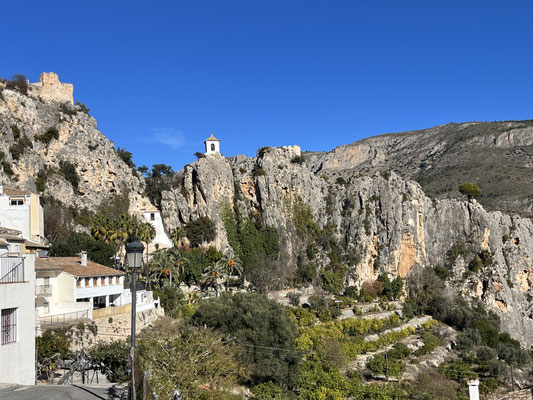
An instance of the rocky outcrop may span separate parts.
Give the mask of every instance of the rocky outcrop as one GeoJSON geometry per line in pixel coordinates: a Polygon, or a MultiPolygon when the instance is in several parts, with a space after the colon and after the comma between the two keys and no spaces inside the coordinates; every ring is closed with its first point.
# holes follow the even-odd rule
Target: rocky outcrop
{"type": "Polygon", "coordinates": [[[72,86],[53,81],[54,85],[47,84],[51,77],[47,73],[40,85],[30,85],[30,95],[25,95],[13,90],[7,90],[0,82],[0,163],[0,184],[14,186],[34,192],[39,191],[36,185],[37,177],[41,173],[45,196],[50,196],[60,201],[67,206],[94,210],[105,200],[117,194],[129,193],[131,210],[149,203],[143,195],[144,181],[142,176],[130,168],[117,156],[113,143],[98,130],[96,120],[85,112],[83,106],[74,106],[68,92],[72,86]],[[79,178],[79,184],[76,189],[60,170],[61,163],[72,163],[75,168],[75,173],[79,178]]]}
{"type": "Polygon", "coordinates": [[[306,259],[306,246],[324,240],[324,236],[308,236],[297,229],[295,202],[311,211],[313,220],[322,230],[331,232],[331,237],[340,247],[348,267],[344,285],[360,285],[366,281],[375,279],[383,270],[395,276],[407,277],[415,267],[451,265],[454,277],[449,285],[457,293],[479,299],[502,318],[502,326],[523,343],[530,344],[533,336],[533,308],[530,300],[533,294],[533,224],[531,220],[486,211],[477,201],[437,200],[427,197],[416,182],[404,180],[393,172],[365,176],[345,169],[340,180],[328,175],[321,176],[304,164],[294,163],[293,154],[282,148],[264,148],[259,151],[256,158],[238,157],[226,159],[219,155],[209,155],[186,167],[177,174],[174,191],[163,193],[162,209],[166,226],[171,230],[199,217],[207,216],[215,222],[217,233],[214,244],[225,251],[230,247],[221,216],[221,209],[228,204],[242,215],[258,215],[266,225],[278,228],[286,269],[295,270],[297,262],[311,262],[320,270],[331,262],[329,252],[319,246],[317,257],[311,261],[306,259]],[[483,250],[492,256],[477,272],[470,272],[467,265],[483,250]],[[449,251],[458,247],[466,249],[453,260],[449,251]]]}
{"type": "Polygon", "coordinates": [[[382,135],[368,138],[346,145],[340,146],[328,153],[307,153],[308,166],[315,172],[322,174],[336,175],[343,174],[345,170],[371,175],[377,172],[392,170],[404,178],[418,181],[428,195],[438,198],[459,198],[458,186],[465,182],[472,182],[481,187],[485,194],[479,201],[488,209],[527,216],[533,213],[533,208],[530,199],[533,194],[533,178],[530,172],[533,165],[533,121],[521,121],[452,123],[424,130],[382,135]]]}

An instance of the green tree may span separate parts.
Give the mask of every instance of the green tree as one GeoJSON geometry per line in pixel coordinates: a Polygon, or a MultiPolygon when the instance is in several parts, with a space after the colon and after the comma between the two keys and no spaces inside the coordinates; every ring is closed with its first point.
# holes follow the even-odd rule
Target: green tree
{"type": "Polygon", "coordinates": [[[459,190],[461,194],[466,195],[469,199],[476,198],[482,196],[483,193],[481,189],[476,185],[472,183],[464,183],[459,186],[459,190]]]}
{"type": "Polygon", "coordinates": [[[110,382],[126,382],[130,379],[129,366],[129,357],[130,347],[129,343],[121,341],[114,341],[110,343],[100,343],[89,350],[89,355],[93,363],[97,365],[101,372],[105,374],[107,378],[110,382]]]}
{"type": "Polygon", "coordinates": [[[224,334],[233,337],[236,343],[245,346],[244,361],[250,368],[252,385],[271,381],[283,387],[289,387],[293,385],[298,374],[300,359],[294,343],[298,333],[296,328],[282,306],[262,295],[251,293],[238,293],[232,296],[229,292],[224,292],[221,297],[210,299],[201,303],[191,318],[191,323],[197,326],[205,326],[210,327],[224,334]]]}
{"type": "Polygon", "coordinates": [[[229,399],[229,393],[239,378],[246,377],[246,371],[239,361],[241,350],[239,346],[221,345],[222,338],[219,334],[201,326],[196,326],[185,325],[174,320],[164,319],[158,321],[152,329],[144,330],[140,336],[137,350],[139,370],[150,371],[147,378],[148,383],[154,392],[162,399],[170,399],[175,388],[179,388],[184,399],[229,399]]]}
{"type": "Polygon", "coordinates": [[[86,233],[80,232],[70,232],[63,240],[53,241],[50,251],[51,256],[60,257],[70,257],[77,256],[82,251],[87,251],[89,259],[97,263],[109,266],[112,266],[113,262],[114,250],[113,246],[101,240],[97,240],[86,233]]]}

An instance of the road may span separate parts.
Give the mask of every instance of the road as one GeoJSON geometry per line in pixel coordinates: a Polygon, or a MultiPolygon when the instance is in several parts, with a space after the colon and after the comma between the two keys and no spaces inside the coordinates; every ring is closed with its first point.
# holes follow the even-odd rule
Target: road
{"type": "Polygon", "coordinates": [[[123,391],[111,384],[94,386],[90,385],[54,385],[22,386],[18,385],[10,386],[0,386],[0,399],[5,400],[87,400],[105,400],[120,399],[120,395],[123,391]]]}

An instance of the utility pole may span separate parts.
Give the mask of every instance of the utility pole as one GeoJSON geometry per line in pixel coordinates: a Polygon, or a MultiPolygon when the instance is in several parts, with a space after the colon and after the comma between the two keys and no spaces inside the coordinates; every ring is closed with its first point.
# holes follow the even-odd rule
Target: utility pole
{"type": "Polygon", "coordinates": [[[386,361],[386,378],[387,382],[389,380],[388,363],[388,348],[387,348],[385,353],[386,361]]]}

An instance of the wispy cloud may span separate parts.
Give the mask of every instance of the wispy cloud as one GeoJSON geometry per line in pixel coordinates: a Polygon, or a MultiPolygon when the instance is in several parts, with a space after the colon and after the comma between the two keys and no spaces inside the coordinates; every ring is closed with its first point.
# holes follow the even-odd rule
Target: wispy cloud
{"type": "Polygon", "coordinates": [[[185,145],[185,136],[182,131],[174,128],[152,128],[152,136],[154,140],[170,147],[177,150],[185,145]]]}

